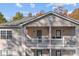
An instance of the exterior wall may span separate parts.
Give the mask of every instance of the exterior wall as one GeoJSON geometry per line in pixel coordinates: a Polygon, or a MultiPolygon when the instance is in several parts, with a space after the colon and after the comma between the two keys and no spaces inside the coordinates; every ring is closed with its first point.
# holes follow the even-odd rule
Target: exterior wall
{"type": "MultiPolygon", "coordinates": [[[[79,51],[79,47],[78,47],[79,45],[78,43],[79,41],[78,37],[79,39],[79,34],[78,36],[79,32],[78,29],[79,31],[79,26],[69,21],[65,20],[63,20],[63,19],[53,15],[49,16],[51,15],[48,16],[43,18],[30,23],[24,26],[26,26],[27,27],[29,33],[28,33],[31,37],[33,36],[36,37],[34,36],[36,33],[33,35],[33,30],[36,30],[37,28],[38,27],[51,26],[49,25],[56,27],[60,27],[58,28],[52,28],[52,36],[56,36],[54,34],[56,29],[59,30],[57,29],[61,29],[63,34],[60,35],[65,36],[74,36],[75,35],[76,36],[76,40],[78,40],[77,42],[77,46],[74,48],[77,48],[75,51],[76,51],[75,55],[76,53],[79,54],[78,51],[79,51]],[[29,27],[31,30],[28,29],[29,27]],[[50,18],[50,22],[49,20],[50,18]],[[33,28],[31,28],[31,27],[32,27],[33,28]],[[35,29],[35,27],[36,27],[36,28],[35,29]],[[61,28],[62,27],[64,28],[61,28]],[[30,35],[30,33],[31,33],[31,34],[30,35]]],[[[67,54],[68,55],[72,55],[72,53],[70,52],[69,51],[72,51],[70,49],[68,52],[67,50],[64,54],[66,55],[67,54]],[[67,52],[69,53],[66,53],[67,52]]],[[[41,29],[45,31],[44,32],[46,35],[48,30],[44,29],[46,28],[42,29],[44,28],[41,29]]],[[[39,29],[40,29],[41,28],[39,28],[39,29]]]]}
{"type": "Polygon", "coordinates": [[[36,27],[39,26],[37,27],[44,26],[49,26],[51,22],[51,26],[74,26],[74,23],[70,22],[71,21],[63,20],[62,18],[52,15],[48,15],[50,16],[47,16],[41,19],[37,19],[37,20],[32,22],[26,25],[28,26],[32,26],[36,27]]]}
{"type": "Polygon", "coordinates": [[[38,30],[42,30],[42,34],[43,36],[47,36],[48,38],[49,34],[49,28],[47,27],[27,27],[28,35],[34,38],[35,37],[36,37],[37,32],[36,31],[38,30]]]}
{"type": "MultiPolygon", "coordinates": [[[[61,54],[60,52],[61,56],[71,56],[75,54],[75,50],[71,50],[65,49],[62,50],[63,49],[58,49],[62,51],[61,52],[61,54]]],[[[57,49],[52,49],[52,53],[51,54],[52,56],[56,56],[56,51],[57,49]]]]}
{"type": "Polygon", "coordinates": [[[76,48],[76,54],[79,55],[79,25],[76,25],[76,31],[75,29],[76,35],[76,42],[77,40],[76,45],[77,43],[76,48]]]}
{"type": "MultiPolygon", "coordinates": [[[[64,50],[61,49],[58,49],[62,51],[61,52],[61,56],[72,56],[73,55],[74,56],[76,52],[77,51],[73,50],[63,49],[64,50]]],[[[48,52],[51,50],[47,49],[43,49],[42,52],[42,56],[49,56],[50,53],[48,52]]],[[[56,51],[57,49],[52,49],[51,54],[51,56],[56,56],[56,51]]],[[[36,57],[37,55],[37,50],[40,50],[38,49],[33,49],[33,50],[35,54],[36,57]]]]}
{"type": "MultiPolygon", "coordinates": [[[[49,50],[47,49],[43,49],[42,52],[42,56],[49,56],[49,50]]],[[[35,54],[36,57],[37,55],[37,49],[33,49],[33,50],[35,54]]],[[[38,48],[38,50],[39,50],[39,49],[38,48]]]]}
{"type": "Polygon", "coordinates": [[[71,22],[61,18],[55,16],[54,20],[53,18],[52,26],[74,26],[74,23],[71,22]]]}
{"type": "MultiPolygon", "coordinates": [[[[0,39],[0,43],[1,41],[0,46],[0,52],[2,50],[7,51],[7,50],[12,52],[11,53],[10,56],[11,54],[15,55],[19,55],[18,52],[20,48],[19,49],[19,45],[21,48],[21,38],[20,40],[21,34],[20,36],[21,32],[20,34],[20,29],[15,29],[17,28],[13,29],[0,29],[0,31],[3,30],[8,31],[8,30],[12,31],[12,39],[0,39]]],[[[2,53],[0,53],[0,54],[1,54],[2,53]]]]}
{"type": "Polygon", "coordinates": [[[61,30],[61,36],[75,36],[75,27],[52,27],[52,31],[51,34],[52,32],[52,37],[55,37],[56,33],[56,30],[61,30]]]}
{"type": "Polygon", "coordinates": [[[64,50],[63,49],[62,56],[74,56],[76,52],[75,50],[64,50]]]}
{"type": "MultiPolygon", "coordinates": [[[[36,32],[34,31],[39,30],[40,28],[43,32],[44,37],[45,36],[49,36],[49,28],[47,27],[43,27],[45,26],[49,26],[50,24],[49,22],[51,21],[51,26],[60,27],[58,28],[52,28],[52,34],[54,34],[56,29],[61,29],[63,32],[62,36],[63,35],[67,35],[65,36],[70,35],[72,36],[73,34],[74,36],[76,31],[76,36],[77,44],[76,48],[78,48],[76,50],[78,55],[79,55],[78,50],[79,52],[79,26],[72,23],[68,21],[62,19],[58,17],[56,17],[52,15],[51,14],[51,18],[47,17],[49,16],[42,18],[44,19],[41,19],[32,23],[30,23],[27,25],[25,25],[26,29],[22,28],[23,29],[15,29],[17,28],[13,29],[3,29],[6,30],[12,30],[13,36],[13,38],[9,40],[1,39],[0,40],[0,50],[6,49],[5,48],[5,47],[10,49],[11,50],[15,50],[16,51],[16,55],[23,55],[21,54],[20,53],[23,53],[22,50],[23,49],[25,48],[22,48],[23,43],[24,44],[23,40],[28,38],[23,38],[25,37],[24,34],[25,33],[31,36],[32,37],[36,37],[36,34],[35,36],[36,32]],[[62,28],[61,27],[63,26],[75,26],[75,30],[74,28],[68,28],[70,27],[66,28],[68,27],[62,28]],[[26,30],[27,29],[28,32],[27,33],[22,31],[26,30]],[[50,19],[50,21],[47,20],[50,19]],[[35,32],[34,34],[33,32],[34,32],[35,32]],[[19,51],[19,54],[18,52],[19,51]]],[[[48,55],[49,54],[48,50],[44,49],[43,51],[43,55],[48,55]]],[[[68,54],[66,55],[73,54],[68,52],[70,51],[65,51],[64,55],[65,53],[65,55],[68,54]]]]}
{"type": "MultiPolygon", "coordinates": [[[[64,36],[75,36],[75,27],[52,27],[52,33],[51,31],[52,37],[55,37],[56,33],[56,30],[61,30],[61,35],[64,36]]],[[[47,27],[27,27],[28,35],[31,37],[36,37],[36,33],[37,35],[36,31],[38,30],[42,30],[43,34],[41,35],[45,36],[49,36],[49,28],[47,27]]]]}

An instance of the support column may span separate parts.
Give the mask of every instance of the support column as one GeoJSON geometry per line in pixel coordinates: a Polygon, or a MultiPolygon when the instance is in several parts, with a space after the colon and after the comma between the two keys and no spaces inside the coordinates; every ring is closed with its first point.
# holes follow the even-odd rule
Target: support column
{"type": "Polygon", "coordinates": [[[24,28],[25,27],[21,27],[21,43],[22,55],[25,56],[25,52],[23,51],[26,49],[22,47],[23,44],[25,39],[24,28]]]}
{"type": "Polygon", "coordinates": [[[76,38],[76,46],[75,53],[76,51],[75,55],[78,56],[78,51],[79,45],[78,47],[79,43],[78,45],[79,42],[78,37],[79,39],[79,34],[78,29],[79,31],[79,26],[77,26],[76,28],[75,26],[75,30],[76,38]]]}
{"type": "Polygon", "coordinates": [[[50,57],[51,55],[51,24],[49,27],[49,37],[50,45],[49,43],[50,47],[50,57]]]}

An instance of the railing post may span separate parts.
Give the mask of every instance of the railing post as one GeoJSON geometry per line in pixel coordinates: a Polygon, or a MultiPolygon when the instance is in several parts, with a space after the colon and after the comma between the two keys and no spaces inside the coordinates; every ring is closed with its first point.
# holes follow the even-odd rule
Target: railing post
{"type": "Polygon", "coordinates": [[[63,37],[63,48],[64,46],[64,42],[65,40],[63,35],[63,37]]]}

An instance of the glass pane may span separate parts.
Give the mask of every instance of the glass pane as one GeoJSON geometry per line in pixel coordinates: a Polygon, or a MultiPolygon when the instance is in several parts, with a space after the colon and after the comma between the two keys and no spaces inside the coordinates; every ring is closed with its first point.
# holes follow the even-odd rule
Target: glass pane
{"type": "Polygon", "coordinates": [[[1,31],[1,39],[6,39],[6,31],[1,31]]]}
{"type": "Polygon", "coordinates": [[[42,30],[37,30],[37,38],[41,39],[42,37],[42,30]]]}
{"type": "Polygon", "coordinates": [[[42,50],[37,50],[37,56],[42,56],[42,50]]]}
{"type": "Polygon", "coordinates": [[[2,56],[2,50],[0,50],[0,56],[2,56]]]}
{"type": "Polygon", "coordinates": [[[7,55],[7,51],[6,50],[2,50],[2,56],[6,56],[7,55]]]}
{"type": "Polygon", "coordinates": [[[7,39],[12,39],[12,31],[7,31],[7,39]]]}
{"type": "Polygon", "coordinates": [[[7,52],[7,56],[12,56],[12,51],[8,50],[7,52]]]}
{"type": "Polygon", "coordinates": [[[61,30],[56,30],[56,38],[61,38],[61,30]]]}

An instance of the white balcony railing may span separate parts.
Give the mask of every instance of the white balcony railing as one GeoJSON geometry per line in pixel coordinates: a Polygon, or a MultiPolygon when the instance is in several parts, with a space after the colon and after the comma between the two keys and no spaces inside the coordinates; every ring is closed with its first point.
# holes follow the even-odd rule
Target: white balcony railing
{"type": "Polygon", "coordinates": [[[64,47],[75,47],[76,45],[76,41],[77,43],[76,38],[76,36],[65,36],[63,37],[64,43],[64,47]]]}
{"type": "Polygon", "coordinates": [[[75,47],[76,45],[76,37],[74,36],[63,36],[62,38],[58,39],[59,38],[55,39],[56,38],[52,39],[54,38],[49,39],[49,37],[45,36],[44,36],[40,39],[36,38],[32,38],[32,40],[28,40],[26,44],[28,44],[26,45],[30,47],[43,48],[48,48],[52,47],[50,48],[57,47],[75,47]],[[50,40],[51,40],[51,41],[50,42],[50,40]]]}

